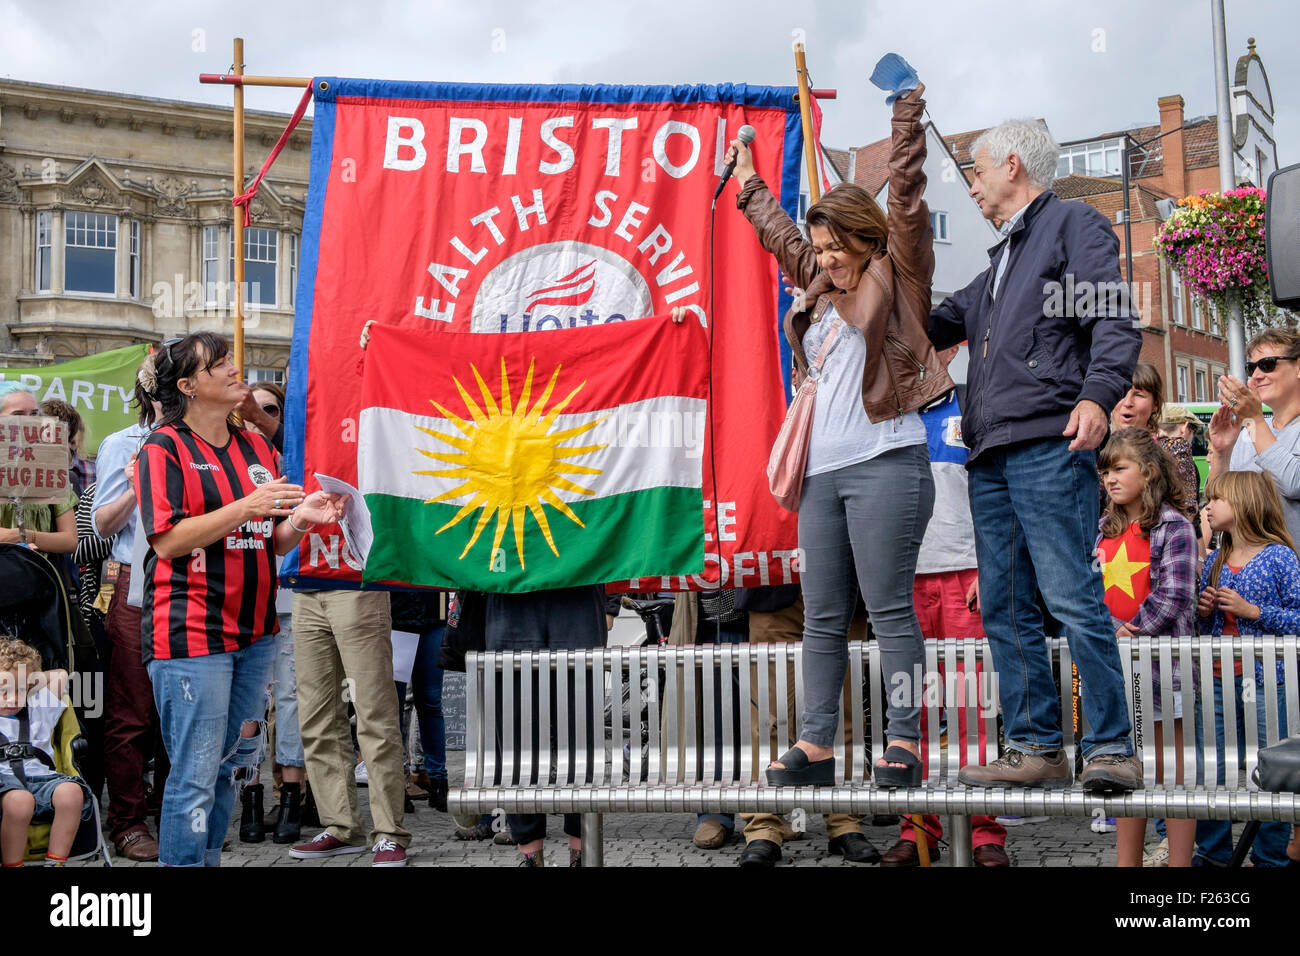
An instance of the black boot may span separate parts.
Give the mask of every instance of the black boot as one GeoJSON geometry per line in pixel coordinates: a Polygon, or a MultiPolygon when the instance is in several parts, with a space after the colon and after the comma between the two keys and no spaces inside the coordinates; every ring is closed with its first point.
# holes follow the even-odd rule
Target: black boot
{"type": "Polygon", "coordinates": [[[310,828],[318,828],[322,826],[313,792],[309,780],[305,786],[301,815],[301,825],[310,828]]]}
{"type": "Polygon", "coordinates": [[[240,797],[242,806],[239,838],[242,843],[261,843],[265,836],[263,820],[263,786],[258,784],[242,787],[240,797]]]}
{"type": "Polygon", "coordinates": [[[430,782],[428,802],[430,807],[441,812],[447,812],[448,782],[447,778],[431,778],[430,782]]]}
{"type": "Polygon", "coordinates": [[[273,835],[273,842],[280,844],[295,844],[301,839],[302,813],[302,796],[300,784],[286,782],[282,784],[279,812],[273,835]]]}

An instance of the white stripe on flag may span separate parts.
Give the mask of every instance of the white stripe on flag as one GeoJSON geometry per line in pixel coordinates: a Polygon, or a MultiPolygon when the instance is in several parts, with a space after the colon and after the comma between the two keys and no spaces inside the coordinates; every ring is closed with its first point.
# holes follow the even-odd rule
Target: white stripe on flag
{"type": "MultiPolygon", "coordinates": [[[[593,491],[592,496],[556,488],[557,495],[567,503],[660,487],[702,487],[702,462],[705,432],[705,400],[676,396],[660,396],[611,409],[558,416],[549,431],[554,434],[605,417],[595,428],[567,440],[559,447],[607,446],[565,461],[602,470],[600,474],[564,474],[569,481],[593,491]]],[[[425,476],[414,472],[456,469],[456,464],[427,458],[419,449],[442,455],[457,455],[455,448],[417,429],[417,425],[450,436],[464,437],[454,424],[440,417],[422,416],[395,409],[374,407],[363,409],[359,420],[358,485],[363,494],[377,493],[422,500],[432,499],[463,484],[461,478],[425,476]]],[[[463,504],[471,497],[468,492],[447,502],[463,504]]]]}

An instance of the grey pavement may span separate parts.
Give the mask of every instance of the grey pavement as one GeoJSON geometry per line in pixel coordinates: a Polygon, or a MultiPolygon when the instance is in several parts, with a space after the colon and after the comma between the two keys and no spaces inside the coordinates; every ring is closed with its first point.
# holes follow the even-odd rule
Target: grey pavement
{"type": "MultiPolygon", "coordinates": [[[[621,814],[604,816],[605,866],[641,866],[664,867],[694,866],[735,867],[744,844],[739,835],[720,850],[700,850],[691,843],[696,818],[685,814],[621,814]]],[[[1115,834],[1093,834],[1087,818],[1054,818],[1049,821],[1009,828],[1006,849],[1014,867],[1084,867],[1115,866],[1115,834]]],[[[429,807],[426,801],[417,801],[415,814],[407,814],[403,825],[414,835],[408,851],[409,866],[516,867],[520,857],[516,847],[456,839],[454,819],[429,807]]],[[[369,867],[372,857],[370,852],[304,862],[288,857],[288,847],[272,843],[269,832],[263,844],[243,844],[238,840],[238,810],[237,806],[222,861],[222,866],[369,867]]],[[[855,867],[828,853],[824,825],[819,817],[809,817],[807,837],[784,845],[784,865],[855,867]]],[[[548,819],[547,863],[567,864],[567,841],[562,832],[560,815],[548,819]]],[[[897,840],[897,828],[863,826],[865,834],[882,853],[897,840]]],[[[448,752],[449,773],[454,782],[463,774],[464,756],[462,752],[448,752]]],[[[369,822],[367,788],[358,788],[362,817],[369,822]]],[[[949,855],[944,847],[938,866],[948,866],[949,855]]],[[[137,866],[142,865],[114,858],[114,865],[137,866]]],[[[308,840],[317,831],[306,829],[303,837],[308,840]]],[[[98,865],[93,859],[72,865],[98,865]]],[[[1148,842],[1155,842],[1154,833],[1149,829],[1148,842]]],[[[262,780],[270,782],[269,769],[262,780]]]]}

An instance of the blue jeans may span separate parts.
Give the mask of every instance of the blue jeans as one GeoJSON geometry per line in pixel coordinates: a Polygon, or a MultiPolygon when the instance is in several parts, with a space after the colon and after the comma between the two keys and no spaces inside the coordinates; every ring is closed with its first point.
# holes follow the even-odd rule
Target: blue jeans
{"type": "Polygon", "coordinates": [[[1099,490],[1095,451],[1069,452],[1067,439],[1052,438],[1000,447],[982,453],[969,469],[970,506],[974,523],[983,621],[996,669],[1008,747],[1027,753],[1056,751],[1062,747],[1061,709],[1036,593],[1041,590],[1047,609],[1060,623],[1087,694],[1081,699],[1090,728],[1081,743],[1084,757],[1132,753],[1131,724],[1115,635],[1104,599],[1103,581],[1093,562],[1098,523],[1099,490]]]}
{"type": "Polygon", "coordinates": [[[247,739],[239,735],[245,721],[264,722],[272,673],[275,642],[268,636],[239,651],[187,659],[155,660],[147,665],[165,744],[172,766],[164,796],[159,828],[160,866],[218,866],[235,799],[235,770],[243,770],[242,776],[254,775],[261,762],[263,747],[262,733],[247,739]]]}
{"type": "MultiPolygon", "coordinates": [[[[747,642],[748,638],[746,632],[727,630],[725,624],[719,631],[716,624],[702,622],[700,626],[702,631],[707,631],[707,638],[701,643],[714,644],[737,644],[747,642]]],[[[724,745],[721,734],[722,722],[722,703],[720,694],[714,694],[713,718],[715,730],[714,753],[715,771],[715,780],[720,780],[722,761],[722,749],[724,745]]],[[[735,830],[735,814],[697,814],[697,826],[707,820],[717,820],[729,833],[735,830]]],[[[733,682],[734,700],[732,705],[734,713],[732,724],[735,734],[739,732],[739,707],[738,682],[733,682]]],[[[717,686],[721,687],[720,681],[717,686]]]]}
{"type": "MultiPolygon", "coordinates": [[[[445,723],[441,703],[443,671],[437,664],[446,625],[439,625],[419,637],[411,678],[414,689],[414,704],[419,730],[425,773],[432,779],[446,779],[445,723]]],[[[408,726],[405,705],[408,684],[403,682],[395,682],[398,700],[401,736],[405,743],[408,739],[408,726]]]]}
{"type": "Polygon", "coordinates": [[[284,767],[304,768],[305,760],[298,715],[296,674],[291,615],[282,613],[279,617],[280,629],[275,636],[275,657],[273,673],[276,715],[275,726],[275,762],[284,767]]]}
{"type": "Polygon", "coordinates": [[[414,700],[424,758],[424,769],[430,779],[447,779],[445,725],[442,707],[443,669],[438,666],[445,626],[439,625],[420,636],[413,669],[414,700]]]}
{"type": "MultiPolygon", "coordinates": [[[[1233,853],[1232,822],[1216,820],[1198,820],[1195,833],[1196,847],[1193,865],[1215,864],[1226,867],[1233,853]]],[[[1286,867],[1290,861],[1285,851],[1292,829],[1292,824],[1281,822],[1263,822],[1259,828],[1251,853],[1253,864],[1263,867],[1286,867]]],[[[1222,678],[1214,678],[1215,733],[1218,773],[1215,783],[1223,787],[1225,780],[1225,741],[1223,711],[1222,678]]],[[[1241,676],[1234,676],[1235,704],[1238,754],[1244,753],[1245,735],[1241,676]]],[[[1265,708],[1262,678],[1254,682],[1256,686],[1255,703],[1261,746],[1264,746],[1265,708]]],[[[1286,693],[1279,674],[1278,692],[1279,739],[1286,738],[1286,693]]],[[[1199,698],[1196,714],[1196,741],[1198,756],[1198,773],[1203,774],[1203,763],[1199,756],[1203,745],[1203,730],[1199,698]]]]}

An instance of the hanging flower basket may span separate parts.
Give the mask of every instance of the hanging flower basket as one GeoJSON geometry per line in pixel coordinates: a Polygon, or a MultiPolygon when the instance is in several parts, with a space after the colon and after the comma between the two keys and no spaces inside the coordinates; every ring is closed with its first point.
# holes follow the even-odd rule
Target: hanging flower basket
{"type": "Polygon", "coordinates": [[[1265,252],[1265,190],[1251,186],[1243,186],[1222,194],[1205,190],[1181,200],[1169,219],[1160,227],[1153,244],[1179,275],[1184,285],[1192,294],[1212,303],[1225,315],[1231,293],[1240,293],[1245,317],[1275,314],[1268,283],[1265,252]]]}

